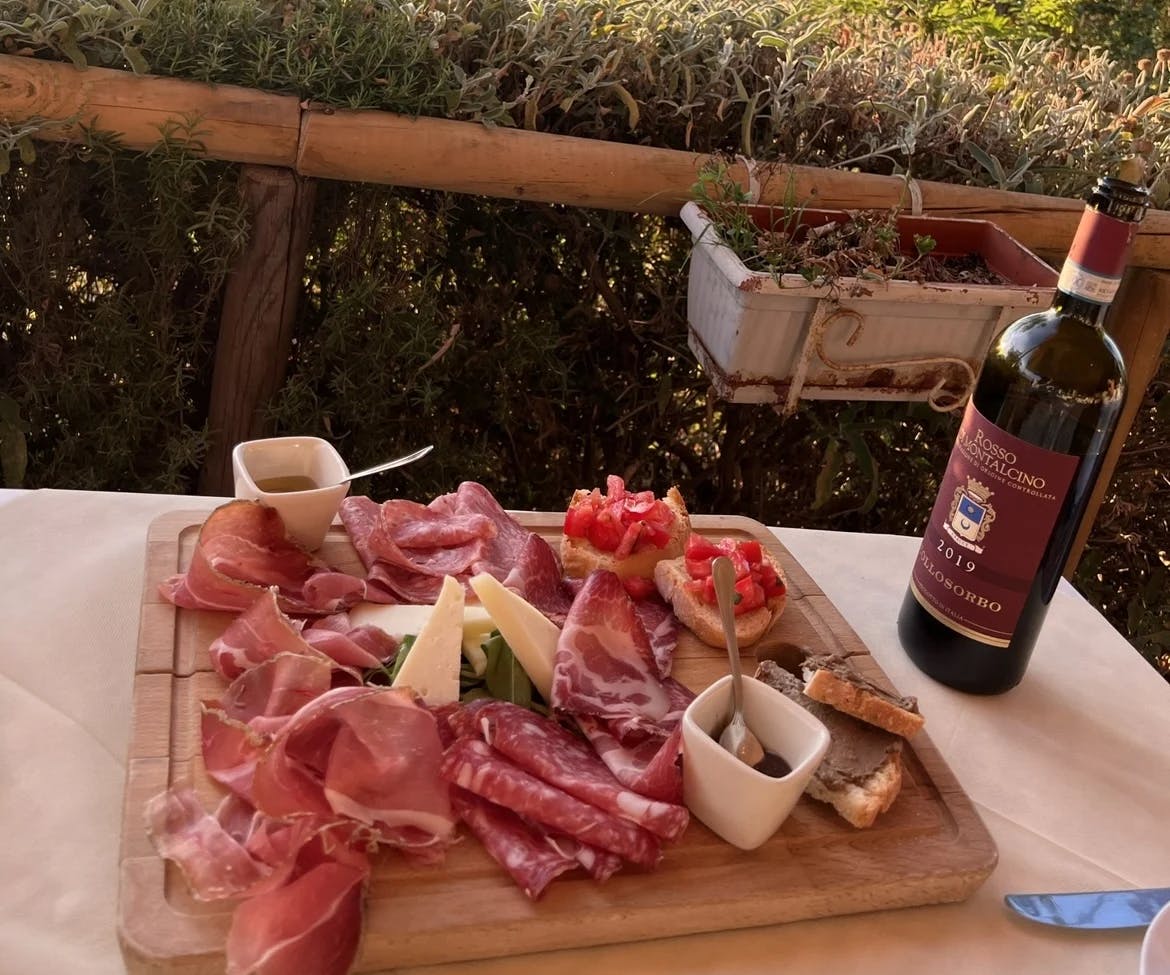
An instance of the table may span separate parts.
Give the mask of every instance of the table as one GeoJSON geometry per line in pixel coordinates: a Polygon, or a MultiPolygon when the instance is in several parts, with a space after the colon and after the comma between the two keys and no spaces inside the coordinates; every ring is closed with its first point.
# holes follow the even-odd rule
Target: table
{"type": "MultiPolygon", "coordinates": [[[[974,802],[999,847],[1000,863],[984,887],[962,904],[873,913],[765,928],[411,970],[419,975],[543,975],[551,966],[567,975],[642,973],[817,973],[828,970],[907,975],[914,973],[1136,973],[1142,932],[1061,932],[1018,920],[1001,905],[1005,892],[1165,886],[1170,880],[1170,687],[1072,587],[1062,582],[1024,683],[1006,695],[985,699],[952,692],[921,675],[899,649],[894,619],[918,545],[916,538],[780,529],[776,533],[839,608],[900,691],[918,696],[930,736],[974,802]]],[[[170,510],[211,510],[221,499],[47,490],[0,494],[0,807],[0,975],[34,972],[116,975],[125,971],[115,936],[118,842],[146,532],[153,518],[170,510]]]]}

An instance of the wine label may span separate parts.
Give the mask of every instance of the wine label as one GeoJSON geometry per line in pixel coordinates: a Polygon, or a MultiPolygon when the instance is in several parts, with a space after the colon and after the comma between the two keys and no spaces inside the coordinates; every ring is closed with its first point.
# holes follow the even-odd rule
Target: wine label
{"type": "Polygon", "coordinates": [[[1058,288],[1066,293],[1100,304],[1111,303],[1120,286],[1129,250],[1137,231],[1137,224],[1112,217],[1091,208],[1086,207],[1058,281],[1058,288]]]}
{"type": "Polygon", "coordinates": [[[1008,646],[1081,458],[1037,447],[1003,431],[982,416],[970,400],[911,574],[910,588],[920,605],[938,620],[962,635],[993,646],[1008,646]]]}

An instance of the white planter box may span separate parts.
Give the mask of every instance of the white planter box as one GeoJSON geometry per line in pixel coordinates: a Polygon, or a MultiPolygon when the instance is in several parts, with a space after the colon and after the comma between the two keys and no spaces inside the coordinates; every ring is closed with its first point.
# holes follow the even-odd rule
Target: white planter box
{"type": "MultiPolygon", "coordinates": [[[[929,234],[937,240],[936,256],[977,253],[1013,286],[1001,286],[842,279],[830,287],[814,287],[797,273],[775,277],[749,270],[719,238],[703,210],[691,201],[681,212],[694,240],[689,272],[687,307],[689,343],[721,398],[734,402],[779,403],[790,412],[800,398],[930,400],[940,409],[956,407],[967,397],[990,341],[1000,330],[1023,313],[1048,307],[1055,289],[1057,272],[988,221],[916,217],[898,218],[904,239],[912,241],[913,234],[929,234]]],[[[845,214],[808,210],[802,215],[807,222],[822,223],[845,214]]],[[[771,219],[771,207],[750,207],[761,227],[771,219]]]]}

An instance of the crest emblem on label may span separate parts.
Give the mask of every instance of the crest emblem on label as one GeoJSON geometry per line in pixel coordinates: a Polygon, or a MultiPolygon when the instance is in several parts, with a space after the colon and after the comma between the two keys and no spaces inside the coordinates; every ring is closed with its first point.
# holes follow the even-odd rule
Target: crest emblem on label
{"type": "Polygon", "coordinates": [[[994,492],[973,477],[967,477],[967,484],[956,487],[949,512],[949,523],[944,526],[948,535],[962,546],[978,553],[983,551],[978,543],[983,541],[996,517],[995,509],[989,502],[994,492]]]}

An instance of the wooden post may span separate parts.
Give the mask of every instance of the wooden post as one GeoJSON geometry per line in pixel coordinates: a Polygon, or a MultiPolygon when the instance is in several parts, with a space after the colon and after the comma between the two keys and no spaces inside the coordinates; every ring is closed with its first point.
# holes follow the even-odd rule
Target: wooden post
{"type": "Polygon", "coordinates": [[[231,273],[226,286],[216,349],[209,412],[212,442],[200,479],[200,493],[221,496],[232,495],[231,451],[236,443],[263,435],[263,410],[284,381],[291,351],[291,337],[316,196],[316,184],[284,169],[252,165],[241,167],[240,191],[252,216],[252,232],[247,245],[231,273]]]}
{"type": "Polygon", "coordinates": [[[1072,578],[1111,480],[1126,439],[1143,401],[1148,386],[1157,373],[1170,327],[1170,272],[1136,269],[1129,272],[1110,314],[1109,331],[1118,344],[1127,366],[1128,380],[1126,398],[1115,437],[1106,455],[1098,481],[1085,513],[1063,574],[1072,578]]]}

